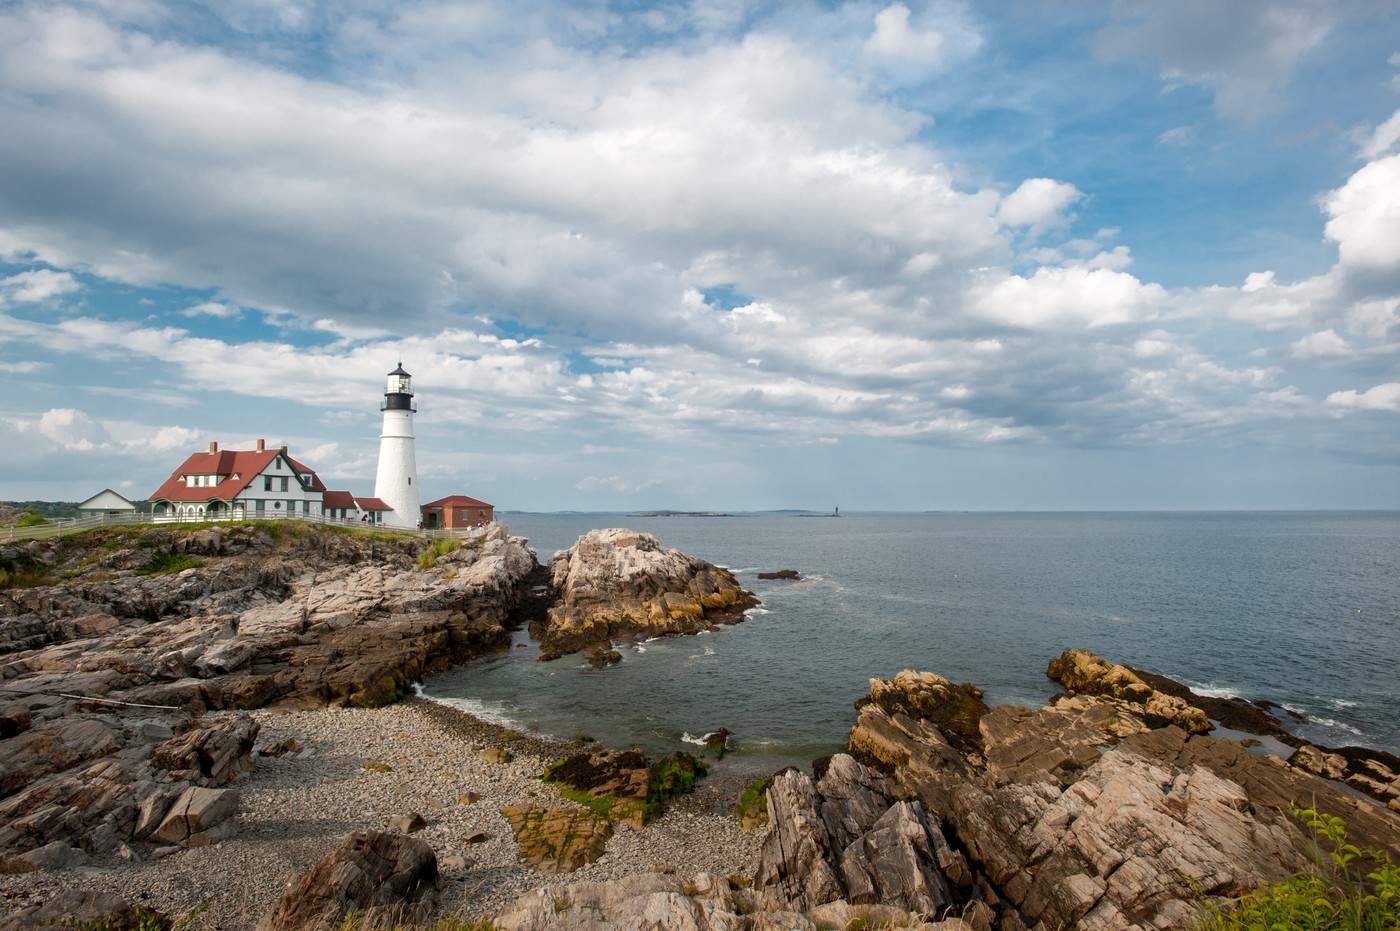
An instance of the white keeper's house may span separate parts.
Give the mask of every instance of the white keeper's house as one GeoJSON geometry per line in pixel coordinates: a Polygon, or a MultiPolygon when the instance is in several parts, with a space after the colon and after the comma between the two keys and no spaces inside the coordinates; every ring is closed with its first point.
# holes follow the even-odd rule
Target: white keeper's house
{"type": "Polygon", "coordinates": [[[329,491],[314,471],[289,455],[287,447],[268,448],[260,438],[254,450],[221,450],[216,442],[210,443],[208,450],[190,455],[149,498],[156,519],[197,520],[278,517],[293,515],[322,516],[382,524],[391,508],[378,498],[356,496],[346,491],[329,491]]]}

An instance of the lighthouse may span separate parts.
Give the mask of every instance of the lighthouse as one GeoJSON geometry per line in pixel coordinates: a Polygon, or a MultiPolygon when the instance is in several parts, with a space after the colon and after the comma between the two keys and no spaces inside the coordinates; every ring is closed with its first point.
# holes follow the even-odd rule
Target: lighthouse
{"type": "Polygon", "coordinates": [[[402,527],[417,527],[421,519],[416,471],[415,443],[413,421],[416,405],[411,385],[411,377],[400,362],[394,370],[388,373],[386,391],[381,406],[383,417],[375,492],[375,496],[392,508],[392,513],[386,517],[386,523],[402,527]]]}

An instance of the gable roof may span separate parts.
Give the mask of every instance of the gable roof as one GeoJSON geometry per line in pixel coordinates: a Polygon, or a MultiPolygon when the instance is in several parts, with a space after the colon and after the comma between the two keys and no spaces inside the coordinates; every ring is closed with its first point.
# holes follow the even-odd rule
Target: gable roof
{"type": "Polygon", "coordinates": [[[110,495],[114,496],[133,508],[137,507],[131,500],[109,488],[105,488],[77,505],[78,509],[82,509],[104,495],[110,495]]]}
{"type": "Polygon", "coordinates": [[[451,495],[428,503],[422,506],[422,510],[446,507],[482,507],[491,508],[493,505],[475,498],[463,495],[451,495]]]}
{"type": "Polygon", "coordinates": [[[308,477],[310,490],[324,492],[325,486],[312,470],[286,455],[282,447],[257,451],[221,450],[217,452],[201,452],[190,455],[157,490],[150,495],[150,500],[185,501],[232,500],[241,492],[279,456],[285,456],[296,472],[308,477]],[[214,486],[188,487],[181,477],[188,474],[223,475],[229,476],[214,486]]]}

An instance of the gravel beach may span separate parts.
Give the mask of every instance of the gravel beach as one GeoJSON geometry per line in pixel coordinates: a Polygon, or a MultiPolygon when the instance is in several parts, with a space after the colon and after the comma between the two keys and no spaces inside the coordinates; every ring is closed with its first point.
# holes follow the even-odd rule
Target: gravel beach
{"type": "Polygon", "coordinates": [[[288,882],[331,850],[342,836],[353,830],[386,827],[393,818],[419,812],[428,824],[415,835],[433,846],[441,863],[455,854],[466,859],[466,868],[444,868],[439,912],[473,918],[489,915],[520,895],[535,888],[673,869],[681,875],[704,870],[720,874],[750,873],[756,859],[761,833],[743,831],[729,810],[739,787],[702,781],[695,792],[640,831],[619,824],[601,859],[571,874],[551,876],[519,862],[517,845],[500,809],[515,802],[573,805],[537,779],[546,764],[570,748],[492,725],[457,710],[417,698],[382,709],[326,709],[299,712],[259,711],[250,713],[260,724],[259,747],[294,738],[303,750],[283,757],[255,757],[256,769],[234,783],[243,795],[236,836],[215,846],[191,849],[144,862],[112,861],[61,872],[0,876],[0,907],[8,912],[41,902],[60,889],[83,888],[114,892],[130,902],[178,916],[207,901],[207,909],[193,922],[196,928],[249,929],[270,910],[288,882]],[[502,765],[483,761],[480,750],[493,746],[509,748],[515,759],[502,765]],[[486,834],[485,842],[467,843],[478,832],[486,834]],[[479,800],[465,804],[466,793],[479,793],[479,800]]]}

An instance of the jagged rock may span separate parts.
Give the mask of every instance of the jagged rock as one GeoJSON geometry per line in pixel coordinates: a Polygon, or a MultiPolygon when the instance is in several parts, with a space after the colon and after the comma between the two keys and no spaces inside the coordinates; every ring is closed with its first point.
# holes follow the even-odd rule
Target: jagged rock
{"type": "Polygon", "coordinates": [[[889,906],[906,911],[936,914],[954,902],[948,879],[963,885],[971,883],[971,873],[961,855],[953,850],[921,803],[893,800],[884,779],[846,754],[836,754],[815,786],[809,777],[795,769],[776,774],[767,795],[770,830],[764,840],[753,883],[760,902],[768,910],[806,912],[839,900],[861,905],[889,906]]]}
{"type": "Polygon", "coordinates": [[[957,685],[937,674],[905,669],[889,680],[871,679],[868,698],[856,704],[858,708],[866,701],[873,702],[891,715],[904,714],[935,724],[949,738],[975,742],[980,737],[979,724],[987,710],[981,689],[967,683],[957,685]]]}
{"type": "Polygon", "coordinates": [[[1205,712],[1188,704],[1182,698],[1166,694],[1153,688],[1128,667],[1108,662],[1089,650],[1067,650],[1049,663],[1046,674],[1072,692],[1115,698],[1140,706],[1150,722],[1157,725],[1174,724],[1190,733],[1199,734],[1210,732],[1212,726],[1205,712]]]}
{"type": "Polygon", "coordinates": [[[556,554],[550,564],[554,602],[544,623],[534,630],[544,658],[552,658],[620,637],[691,633],[742,620],[744,610],[758,601],[740,587],[732,574],[707,562],[661,546],[654,535],[621,529],[591,530],[568,549],[556,554]]]}
{"type": "MultiPolygon", "coordinates": [[[[875,701],[891,691],[877,679],[850,735],[851,750],[886,775],[890,795],[922,802],[964,862],[939,867],[958,906],[980,899],[1003,927],[1161,928],[1189,926],[1199,919],[1203,901],[1231,898],[1307,866],[1310,843],[1288,810],[1298,799],[1345,820],[1349,838],[1361,846],[1400,850],[1400,820],[1376,805],[1273,757],[1252,754],[1235,742],[1191,734],[1165,719],[1132,680],[1109,668],[1105,698],[1083,693],[1074,665],[1065,675],[1079,694],[1058,698],[1041,710],[995,707],[979,717],[977,740],[948,738],[939,727],[950,714],[933,703],[875,701]]],[[[869,810],[869,793],[854,791],[849,811],[869,810]]],[[[781,814],[770,791],[770,815],[781,814]]],[[[793,829],[774,824],[775,835],[793,829]]],[[[793,824],[811,824],[798,815],[793,824]]]]}
{"type": "Polygon", "coordinates": [[[520,848],[520,859],[550,873],[570,872],[601,857],[612,831],[609,821],[588,811],[575,808],[549,808],[536,805],[521,804],[504,807],[502,813],[510,824],[520,848]]]}
{"type": "Polygon", "coordinates": [[[426,915],[438,882],[438,862],[432,847],[420,840],[398,833],[357,831],[347,836],[338,847],[300,877],[259,924],[258,931],[285,931],[313,927],[336,927],[349,912],[361,913],[359,927],[370,928],[383,924],[410,924],[426,915]]]}
{"type": "Polygon", "coordinates": [[[188,847],[205,846],[216,843],[232,835],[240,797],[236,790],[190,787],[173,803],[150,839],[156,841],[188,847]]]}
{"type": "Polygon", "coordinates": [[[415,833],[427,826],[426,820],[419,814],[415,812],[408,815],[400,816],[391,820],[389,826],[389,830],[405,834],[415,833]]]}
{"type": "Polygon", "coordinates": [[[215,785],[222,785],[232,781],[241,773],[253,769],[251,753],[260,726],[248,718],[238,717],[201,721],[187,731],[156,746],[152,753],[152,761],[159,768],[170,771],[180,778],[196,778],[201,777],[215,785]]]}

